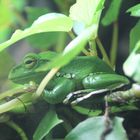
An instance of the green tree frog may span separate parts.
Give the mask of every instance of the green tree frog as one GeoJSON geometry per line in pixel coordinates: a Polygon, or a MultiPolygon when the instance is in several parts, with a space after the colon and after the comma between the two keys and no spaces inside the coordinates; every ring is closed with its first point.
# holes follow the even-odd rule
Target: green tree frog
{"type": "MultiPolygon", "coordinates": [[[[103,89],[110,89],[110,90],[122,85],[130,83],[126,77],[117,74],[113,71],[111,67],[107,65],[104,61],[99,58],[95,56],[78,56],[68,64],[63,67],[60,69],[49,83],[45,89],[43,94],[43,98],[49,103],[54,104],[58,103],[63,102],[63,101],[69,93],[79,90],[86,89],[93,89],[93,91],[103,89]]],[[[9,74],[9,79],[16,83],[21,84],[25,84],[31,81],[33,81],[38,84],[39,84],[44,77],[48,72],[48,69],[47,71],[39,69],[48,63],[54,58],[56,57],[57,53],[53,52],[45,52],[43,53],[38,54],[32,53],[28,54],[23,58],[22,62],[13,68],[12,69],[9,74]]]]}

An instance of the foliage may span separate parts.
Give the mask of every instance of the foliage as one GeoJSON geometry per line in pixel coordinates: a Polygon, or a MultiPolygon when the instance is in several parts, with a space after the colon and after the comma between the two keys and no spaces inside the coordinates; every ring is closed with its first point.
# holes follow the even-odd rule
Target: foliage
{"type": "Polygon", "coordinates": [[[50,110],[50,112],[49,110],[43,119],[42,119],[37,129],[34,134],[33,139],[36,140],[40,140],[49,133],[50,130],[54,127],[60,123],[62,123],[62,120],[58,119],[57,114],[53,111],[55,110],[50,110]]]}
{"type": "MultiPolygon", "coordinates": [[[[97,140],[103,139],[112,140],[127,140],[127,134],[123,126],[122,121],[126,119],[117,116],[120,112],[124,112],[128,110],[140,110],[136,103],[140,98],[140,74],[139,70],[140,64],[140,23],[139,19],[140,15],[140,3],[128,9],[126,13],[130,13],[130,15],[138,18],[136,25],[131,30],[129,35],[130,39],[129,51],[129,55],[123,64],[123,68],[124,74],[137,83],[135,84],[131,83],[130,89],[120,90],[114,80],[111,84],[116,86],[116,90],[109,95],[105,93],[112,89],[106,87],[100,91],[83,90],[79,91],[81,95],[76,96],[82,96],[82,93],[88,95],[92,94],[95,97],[89,96],[89,99],[85,100],[74,106],[68,106],[62,103],[54,105],[51,105],[45,102],[42,97],[42,93],[51,79],[57,72],[61,68],[66,65],[78,55],[98,56],[98,57],[102,56],[104,62],[108,64],[112,70],[118,69],[116,64],[117,56],[116,56],[118,48],[118,31],[119,27],[118,22],[123,2],[122,0],[113,0],[108,2],[108,8],[106,5],[107,0],[85,0],[87,1],[79,0],[73,1],[67,0],[63,0],[64,4],[57,0],[49,1],[59,9],[59,13],[55,11],[47,6],[43,8],[31,6],[27,6],[29,1],[21,0],[22,1],[14,0],[0,0],[0,7],[1,9],[0,14],[2,18],[0,21],[0,67],[0,78],[1,88],[6,87],[12,89],[0,94],[0,122],[4,123],[15,130],[19,135],[22,140],[26,140],[28,139],[24,131],[17,124],[11,123],[10,118],[12,116],[9,112],[16,116],[20,115],[20,113],[24,113],[25,117],[28,113],[34,115],[37,109],[40,120],[35,119],[36,125],[34,130],[34,134],[28,134],[33,140],[57,139],[61,138],[67,140],[80,140],[85,139],[90,140],[91,137],[97,140]],[[7,77],[9,70],[14,63],[10,53],[7,51],[11,51],[14,44],[22,40],[27,42],[31,45],[32,49],[39,52],[52,50],[56,51],[58,55],[52,52],[51,61],[36,69],[37,72],[44,71],[50,71],[47,76],[43,79],[38,86],[33,80],[30,84],[24,85],[20,85],[7,82],[7,77]],[[105,47],[100,40],[99,27],[101,27],[101,22],[104,26],[104,28],[108,28],[109,25],[113,25],[113,30],[112,40],[108,37],[112,43],[110,48],[110,52],[106,52],[105,47]],[[109,111],[108,103],[109,103],[110,109],[109,111]],[[40,105],[42,109],[38,109],[40,105]],[[12,38],[8,39],[9,35],[12,38]],[[60,132],[63,136],[59,135],[60,132]],[[65,15],[68,13],[69,11],[69,15],[65,15]],[[24,14],[26,13],[27,17],[24,14]]],[[[104,84],[112,80],[110,76],[109,79],[97,79],[99,83],[104,84]]],[[[75,91],[75,95],[77,95],[77,91],[75,91]]],[[[20,50],[20,45],[17,50],[20,50]]]]}
{"type": "Polygon", "coordinates": [[[140,15],[140,4],[138,4],[128,9],[127,12],[130,12],[132,17],[133,16],[139,17],[140,15]]]}
{"type": "MultiPolygon", "coordinates": [[[[102,117],[96,117],[90,118],[82,122],[75,127],[77,128],[75,128],[66,136],[66,140],[79,140],[90,139],[91,137],[97,140],[99,140],[101,136],[105,130],[106,129],[104,124],[107,123],[104,121],[106,121],[104,116],[102,117]]],[[[122,118],[120,118],[116,117],[112,122],[113,123],[109,125],[113,125],[113,129],[109,135],[108,135],[106,139],[109,140],[119,140],[117,139],[123,140],[127,140],[126,134],[125,131],[122,126],[122,118]]]]}
{"type": "Polygon", "coordinates": [[[122,1],[123,0],[113,0],[110,5],[110,6],[105,15],[103,19],[102,20],[102,24],[105,26],[109,25],[114,22],[117,21],[119,14],[120,9],[122,1]]]}

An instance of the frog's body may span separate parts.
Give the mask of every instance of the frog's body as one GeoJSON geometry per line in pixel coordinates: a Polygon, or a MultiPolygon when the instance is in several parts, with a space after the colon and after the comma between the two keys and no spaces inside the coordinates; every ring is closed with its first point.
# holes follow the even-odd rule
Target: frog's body
{"type": "MultiPolygon", "coordinates": [[[[125,77],[115,74],[115,73],[107,64],[97,57],[95,56],[80,56],[78,57],[77,57],[67,65],[60,69],[60,70],[48,84],[44,93],[44,98],[50,103],[57,103],[62,102],[67,95],[71,92],[82,89],[94,89],[113,88],[120,85],[128,83],[128,81],[125,77]],[[103,83],[102,84],[100,83],[101,77],[105,78],[103,83]],[[107,76],[112,76],[109,84],[108,80],[111,78],[107,76]]],[[[48,71],[44,71],[39,70],[39,67],[41,67],[47,63],[56,56],[56,54],[51,52],[47,52],[49,53],[33,54],[26,55],[22,63],[12,69],[9,75],[9,79],[17,83],[28,83],[29,81],[33,81],[39,84],[48,71]]]]}
{"type": "Polygon", "coordinates": [[[81,88],[82,84],[82,80],[86,77],[93,73],[112,73],[113,75],[114,71],[101,60],[95,56],[94,57],[92,56],[81,56],[76,58],[67,65],[60,69],[60,71],[55,75],[60,75],[60,77],[64,77],[69,79],[73,79],[75,82],[75,84],[78,89],[81,88]],[[105,67],[104,68],[104,69],[101,68],[105,67]]]}

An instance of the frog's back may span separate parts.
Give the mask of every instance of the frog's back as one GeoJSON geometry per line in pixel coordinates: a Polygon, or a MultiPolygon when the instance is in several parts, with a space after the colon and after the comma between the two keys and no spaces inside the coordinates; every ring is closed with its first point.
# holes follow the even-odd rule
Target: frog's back
{"type": "Polygon", "coordinates": [[[82,79],[87,76],[91,73],[102,72],[114,73],[114,71],[103,61],[99,58],[95,56],[81,56],[77,57],[67,65],[66,66],[62,68],[60,72],[64,74],[72,74],[72,78],[73,77],[76,79],[82,79]]]}

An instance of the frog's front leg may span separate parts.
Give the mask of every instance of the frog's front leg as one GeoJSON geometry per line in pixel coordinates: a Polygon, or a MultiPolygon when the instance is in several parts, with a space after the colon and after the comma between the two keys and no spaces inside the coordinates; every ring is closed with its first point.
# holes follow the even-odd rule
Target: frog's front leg
{"type": "Polygon", "coordinates": [[[45,90],[43,96],[43,97],[48,103],[52,104],[61,103],[69,93],[74,91],[75,87],[75,82],[71,79],[69,79],[63,77],[59,78],[59,79],[56,84],[52,90],[45,90]]]}

